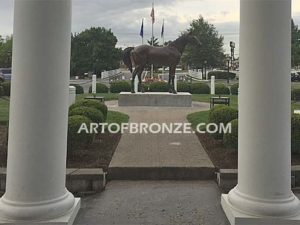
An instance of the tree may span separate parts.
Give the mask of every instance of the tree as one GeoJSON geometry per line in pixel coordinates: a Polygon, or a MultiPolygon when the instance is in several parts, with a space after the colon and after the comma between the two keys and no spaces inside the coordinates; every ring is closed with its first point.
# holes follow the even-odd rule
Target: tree
{"type": "Polygon", "coordinates": [[[201,45],[194,43],[190,44],[187,46],[182,59],[182,62],[193,67],[198,68],[203,68],[205,63],[207,67],[219,67],[224,65],[225,59],[223,44],[224,37],[219,35],[214,25],[210,24],[201,16],[199,18],[191,22],[190,27],[187,31],[192,33],[198,38],[201,43],[201,45]]]}
{"type": "Polygon", "coordinates": [[[9,68],[11,67],[12,59],[12,37],[6,37],[6,39],[3,39],[0,35],[0,68],[9,68]]]}
{"type": "Polygon", "coordinates": [[[78,34],[72,35],[72,42],[71,65],[71,75],[82,75],[88,72],[93,72],[98,75],[105,70],[110,70],[119,68],[119,63],[121,59],[121,50],[115,47],[117,43],[117,39],[111,31],[101,27],[96,28],[92,27],[91,29],[88,29],[78,34]]]}
{"type": "Polygon", "coordinates": [[[153,46],[157,46],[155,47],[159,46],[159,43],[158,38],[152,37],[151,38],[151,39],[147,41],[149,45],[152,45],[152,39],[153,41],[153,46]]]}
{"type": "Polygon", "coordinates": [[[292,37],[292,41],[291,39],[292,45],[292,67],[299,66],[300,64],[300,31],[297,25],[296,26],[293,20],[291,21],[292,37]]]}

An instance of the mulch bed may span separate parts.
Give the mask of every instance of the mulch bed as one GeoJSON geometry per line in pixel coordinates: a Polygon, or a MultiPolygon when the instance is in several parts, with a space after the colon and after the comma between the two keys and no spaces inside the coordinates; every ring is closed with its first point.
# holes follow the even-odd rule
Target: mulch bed
{"type": "MultiPolygon", "coordinates": [[[[107,169],[121,137],[121,133],[115,134],[104,133],[106,134],[98,134],[92,144],[86,147],[82,147],[71,152],[70,150],[68,153],[67,164],[67,168],[103,168],[104,171],[107,171],[107,169]]],[[[7,157],[7,127],[0,124],[0,167],[6,167],[7,157]]]]}
{"type": "MultiPolygon", "coordinates": [[[[215,140],[212,136],[208,134],[204,134],[196,133],[200,142],[204,148],[213,163],[217,169],[237,169],[238,161],[238,155],[237,150],[227,148],[223,145],[222,140],[215,140]]],[[[292,155],[292,165],[300,165],[300,155],[292,155]]]]}

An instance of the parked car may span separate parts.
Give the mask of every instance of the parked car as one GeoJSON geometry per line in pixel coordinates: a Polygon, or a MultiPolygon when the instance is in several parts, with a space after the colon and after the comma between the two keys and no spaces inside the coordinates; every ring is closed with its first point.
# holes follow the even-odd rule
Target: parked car
{"type": "Polygon", "coordinates": [[[4,80],[7,81],[11,80],[11,74],[12,76],[11,72],[11,68],[0,68],[0,77],[2,75],[3,78],[4,76],[4,80]]]}
{"type": "Polygon", "coordinates": [[[297,82],[298,81],[299,83],[300,79],[300,73],[298,72],[291,72],[291,81],[293,82],[297,82]]]}

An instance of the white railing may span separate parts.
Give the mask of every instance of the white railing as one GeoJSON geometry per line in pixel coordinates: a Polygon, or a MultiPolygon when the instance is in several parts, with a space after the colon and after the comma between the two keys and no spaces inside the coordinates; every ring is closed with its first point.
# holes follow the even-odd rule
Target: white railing
{"type": "Polygon", "coordinates": [[[116,70],[105,71],[101,73],[101,78],[104,79],[108,78],[112,76],[114,76],[120,73],[122,71],[120,69],[116,69],[116,70]]]}

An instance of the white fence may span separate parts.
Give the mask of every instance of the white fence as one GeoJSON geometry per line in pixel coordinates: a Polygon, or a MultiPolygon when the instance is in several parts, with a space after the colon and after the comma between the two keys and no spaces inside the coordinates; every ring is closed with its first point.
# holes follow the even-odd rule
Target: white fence
{"type": "Polygon", "coordinates": [[[114,76],[120,73],[122,71],[120,69],[116,69],[116,70],[105,71],[101,73],[101,78],[104,79],[108,78],[112,76],[114,76]]]}

